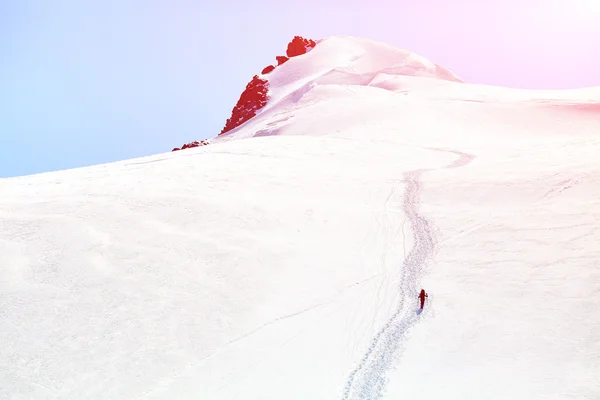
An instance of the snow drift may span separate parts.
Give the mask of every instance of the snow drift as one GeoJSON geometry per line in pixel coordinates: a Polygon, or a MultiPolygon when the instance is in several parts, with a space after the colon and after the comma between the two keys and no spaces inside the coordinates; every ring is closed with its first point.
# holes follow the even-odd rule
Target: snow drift
{"type": "Polygon", "coordinates": [[[525,91],[465,83],[446,70],[410,52],[360,38],[334,37],[316,42],[310,51],[291,58],[259,78],[268,82],[268,101],[251,119],[197,148],[86,168],[0,180],[0,398],[225,399],[505,399],[592,399],[600,397],[600,268],[600,188],[597,156],[600,152],[600,88],[565,91],[525,91]],[[417,315],[417,294],[422,286],[430,293],[423,314],[417,315]]]}

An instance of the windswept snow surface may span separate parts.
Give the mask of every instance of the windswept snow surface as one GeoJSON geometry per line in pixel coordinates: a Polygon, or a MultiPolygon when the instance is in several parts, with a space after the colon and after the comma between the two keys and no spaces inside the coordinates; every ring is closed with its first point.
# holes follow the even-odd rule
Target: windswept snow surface
{"type": "Polygon", "coordinates": [[[0,399],[254,399],[258,400],[443,399],[600,399],[600,90],[528,91],[468,84],[417,55],[362,38],[334,37],[320,41],[315,49],[278,67],[269,77],[272,93],[268,106],[255,118],[204,147],[92,167],[0,180],[0,399]],[[419,288],[429,291],[423,314],[417,314],[419,288]]]}

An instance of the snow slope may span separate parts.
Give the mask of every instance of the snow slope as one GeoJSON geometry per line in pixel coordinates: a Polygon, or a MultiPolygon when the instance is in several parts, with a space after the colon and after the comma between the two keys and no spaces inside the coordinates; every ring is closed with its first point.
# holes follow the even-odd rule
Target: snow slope
{"type": "Polygon", "coordinates": [[[527,91],[468,84],[414,54],[365,39],[335,36],[319,42],[311,52],[289,60],[270,74],[271,101],[255,118],[203,147],[92,167],[0,180],[0,399],[406,399],[600,399],[600,177],[600,87],[569,91],[527,91]],[[430,294],[423,313],[417,316],[417,292],[423,286],[430,294]]]}

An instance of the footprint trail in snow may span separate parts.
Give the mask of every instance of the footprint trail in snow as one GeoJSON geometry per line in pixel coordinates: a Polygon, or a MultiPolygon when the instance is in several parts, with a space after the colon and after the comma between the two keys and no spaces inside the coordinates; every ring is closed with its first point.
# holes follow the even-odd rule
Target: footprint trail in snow
{"type": "MultiPolygon", "coordinates": [[[[383,395],[387,380],[386,374],[399,354],[403,343],[402,339],[410,328],[416,323],[419,317],[415,312],[416,296],[420,288],[418,286],[435,249],[435,243],[432,232],[432,223],[419,213],[419,208],[421,184],[420,179],[423,174],[434,169],[419,169],[404,173],[404,181],[406,185],[402,209],[411,225],[414,243],[409,253],[405,258],[400,272],[401,276],[399,291],[400,299],[392,315],[372,340],[370,346],[358,365],[351,373],[348,378],[344,389],[343,400],[357,399],[364,400],[373,400],[380,399],[383,395]]],[[[436,148],[430,150],[456,153],[460,158],[443,169],[459,168],[469,164],[475,156],[453,150],[436,148]]]]}

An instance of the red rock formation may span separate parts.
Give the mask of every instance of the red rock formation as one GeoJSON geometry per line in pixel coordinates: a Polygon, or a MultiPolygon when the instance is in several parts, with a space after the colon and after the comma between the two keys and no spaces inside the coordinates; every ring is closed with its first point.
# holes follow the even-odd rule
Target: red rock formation
{"type": "Polygon", "coordinates": [[[261,74],[267,74],[271,72],[275,69],[275,66],[271,65],[270,65],[266,67],[261,71],[261,74]]]}
{"type": "MultiPolygon", "coordinates": [[[[256,115],[256,112],[266,105],[268,97],[268,82],[259,78],[255,75],[252,80],[246,87],[232,112],[232,116],[227,121],[219,135],[222,135],[239,126],[256,115]]],[[[316,42],[314,40],[302,38],[301,36],[295,36],[292,41],[288,44],[287,53],[288,57],[282,56],[276,56],[278,66],[288,61],[290,57],[298,56],[305,53],[316,46],[316,42]]],[[[271,65],[261,70],[263,75],[271,72],[276,68],[271,65]]]]}
{"type": "Polygon", "coordinates": [[[288,57],[293,57],[298,56],[304,54],[309,50],[315,47],[316,45],[315,41],[311,39],[306,39],[299,36],[295,36],[292,41],[288,45],[286,53],[288,57]]]}
{"type": "Polygon", "coordinates": [[[283,64],[289,60],[289,58],[285,56],[277,56],[276,59],[278,63],[278,66],[283,64]]]}
{"type": "Polygon", "coordinates": [[[255,75],[241,95],[236,105],[232,111],[232,115],[227,121],[220,134],[221,135],[237,127],[256,115],[256,112],[267,104],[268,94],[268,82],[255,75]]]}
{"type": "MultiPolygon", "coordinates": [[[[264,107],[267,103],[268,97],[268,81],[261,79],[256,74],[246,87],[232,111],[232,115],[227,121],[219,135],[224,134],[244,123],[256,115],[257,111],[264,107]]],[[[286,56],[276,56],[277,66],[280,66],[289,60],[289,57],[293,57],[304,54],[308,51],[316,46],[315,40],[306,39],[300,36],[295,36],[292,41],[288,44],[286,56]]],[[[197,141],[186,144],[179,148],[174,148],[173,151],[176,151],[206,145],[209,143],[203,140],[199,142],[197,141]]],[[[262,70],[261,74],[268,74],[274,70],[276,66],[270,65],[262,70]]]]}
{"type": "Polygon", "coordinates": [[[206,140],[201,140],[200,142],[196,141],[185,144],[180,148],[175,148],[171,151],[177,151],[189,148],[191,148],[208,145],[210,143],[206,140]]]}

